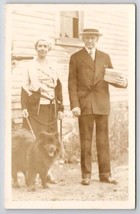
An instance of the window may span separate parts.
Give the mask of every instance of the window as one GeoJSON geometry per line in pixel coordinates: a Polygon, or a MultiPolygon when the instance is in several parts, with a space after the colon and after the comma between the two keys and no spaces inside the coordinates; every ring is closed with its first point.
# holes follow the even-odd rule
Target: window
{"type": "Polygon", "coordinates": [[[65,12],[60,12],[60,37],[78,38],[79,36],[79,15],[78,11],[74,11],[70,12],[69,11],[65,12]]]}
{"type": "MultiPolygon", "coordinates": [[[[56,26],[57,32],[56,30],[58,36],[55,43],[57,45],[77,46],[83,46],[82,41],[79,36],[79,33],[82,31],[83,27],[83,12],[81,11],[60,11],[59,14],[59,21],[58,21],[57,22],[58,25],[56,25],[57,27],[56,26]]],[[[57,17],[57,21],[58,19],[57,17]]]]}

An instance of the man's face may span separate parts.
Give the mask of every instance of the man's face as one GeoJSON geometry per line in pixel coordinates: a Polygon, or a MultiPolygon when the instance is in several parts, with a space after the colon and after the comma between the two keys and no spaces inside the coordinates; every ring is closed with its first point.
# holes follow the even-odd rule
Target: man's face
{"type": "Polygon", "coordinates": [[[83,35],[83,40],[85,44],[85,46],[89,49],[91,49],[95,47],[97,42],[98,42],[99,35],[98,37],[98,35],[90,34],[87,34],[83,35]]]}

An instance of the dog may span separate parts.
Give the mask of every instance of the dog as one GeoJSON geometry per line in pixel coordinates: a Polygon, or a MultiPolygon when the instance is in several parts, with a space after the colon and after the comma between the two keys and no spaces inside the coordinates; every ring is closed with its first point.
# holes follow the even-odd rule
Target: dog
{"type": "Polygon", "coordinates": [[[13,187],[17,188],[20,187],[18,182],[17,175],[18,171],[22,172],[25,176],[25,182],[29,191],[36,191],[36,186],[35,182],[36,176],[39,173],[43,189],[48,187],[47,182],[47,178],[48,172],[51,167],[56,159],[58,158],[61,153],[61,143],[59,139],[58,133],[48,133],[44,131],[40,132],[36,140],[35,141],[32,135],[29,131],[25,129],[20,129],[22,130],[19,130],[13,135],[12,140],[12,169],[13,187]]]}

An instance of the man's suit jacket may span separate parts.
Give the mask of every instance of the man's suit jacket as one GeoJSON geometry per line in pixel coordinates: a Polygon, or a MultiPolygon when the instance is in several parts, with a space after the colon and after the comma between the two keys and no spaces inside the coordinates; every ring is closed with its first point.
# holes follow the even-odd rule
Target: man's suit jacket
{"type": "Polygon", "coordinates": [[[68,86],[70,102],[71,110],[75,107],[80,107],[81,109],[82,114],[93,114],[108,115],[110,110],[110,102],[109,87],[108,83],[103,80],[104,76],[105,68],[113,68],[109,55],[105,53],[98,50],[96,50],[95,56],[95,60],[94,64],[92,59],[88,53],[85,48],[84,48],[79,51],[73,54],[70,59],[69,67],[69,71],[68,86]]]}

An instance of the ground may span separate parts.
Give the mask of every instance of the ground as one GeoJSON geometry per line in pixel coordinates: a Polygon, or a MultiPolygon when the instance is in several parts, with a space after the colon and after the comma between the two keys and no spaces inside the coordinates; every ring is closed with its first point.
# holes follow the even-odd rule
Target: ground
{"type": "Polygon", "coordinates": [[[128,200],[128,164],[119,165],[115,163],[112,163],[112,175],[120,182],[116,185],[103,183],[99,183],[97,163],[93,163],[93,171],[91,180],[91,184],[88,186],[84,186],[80,184],[81,178],[80,165],[79,163],[75,164],[68,164],[57,162],[54,166],[52,170],[53,174],[57,180],[57,184],[49,184],[49,188],[45,189],[42,189],[38,186],[37,192],[27,192],[26,188],[23,184],[23,178],[22,174],[19,174],[19,182],[21,182],[21,189],[12,189],[12,200],[15,201],[69,201],[67,200],[73,201],[77,200],[78,201],[115,201],[124,201],[128,200]]]}

